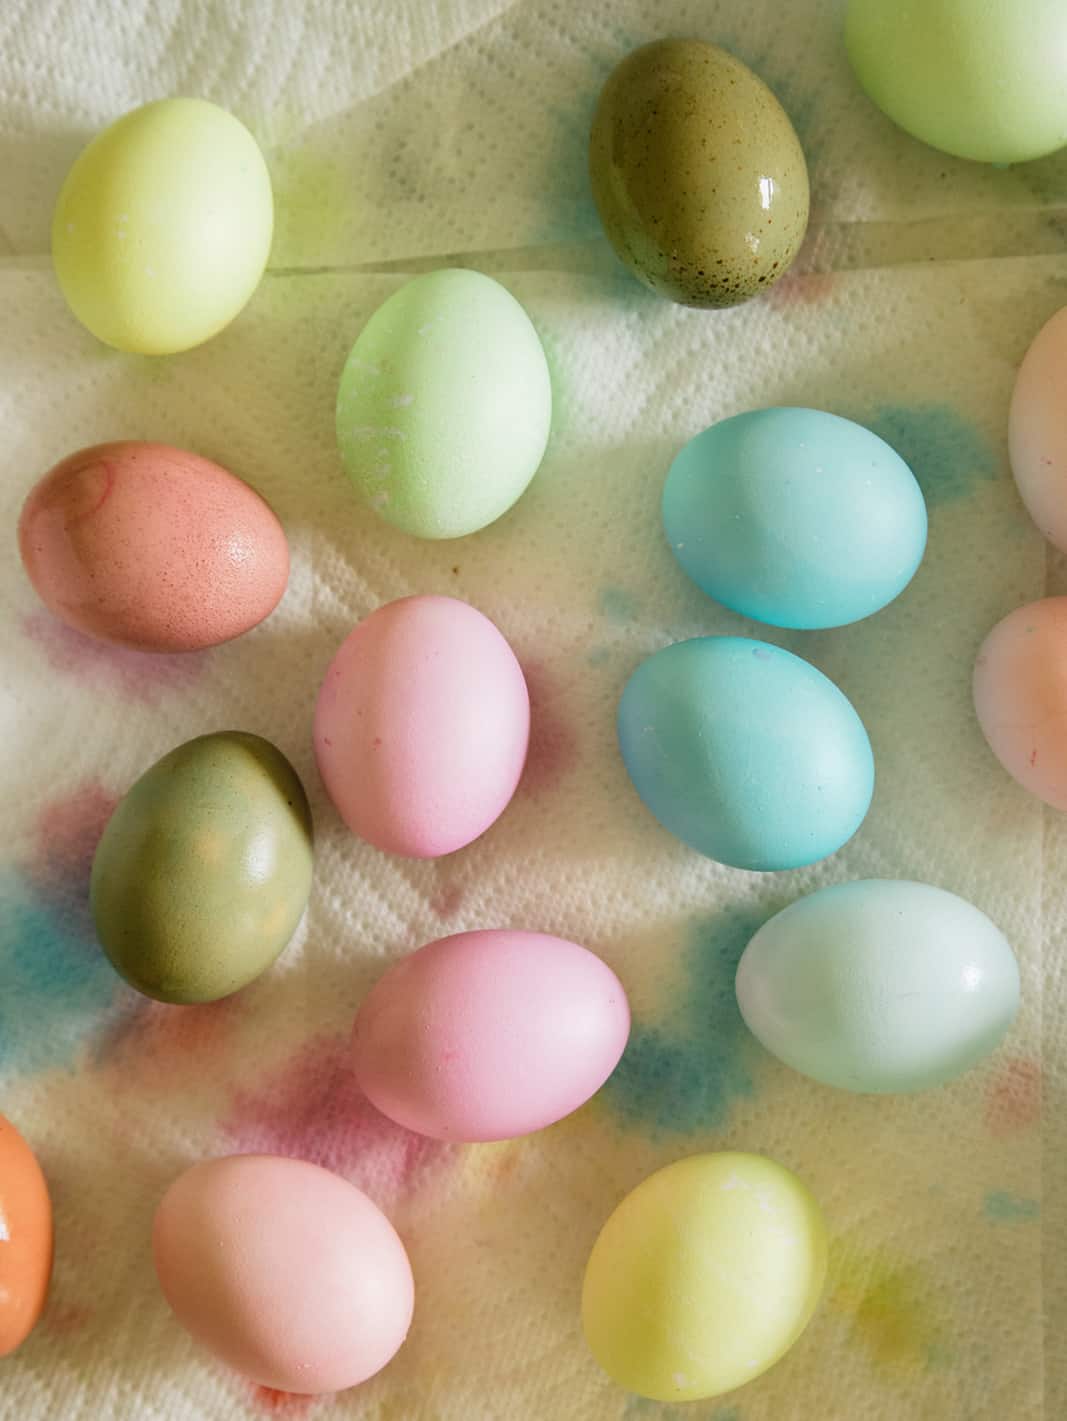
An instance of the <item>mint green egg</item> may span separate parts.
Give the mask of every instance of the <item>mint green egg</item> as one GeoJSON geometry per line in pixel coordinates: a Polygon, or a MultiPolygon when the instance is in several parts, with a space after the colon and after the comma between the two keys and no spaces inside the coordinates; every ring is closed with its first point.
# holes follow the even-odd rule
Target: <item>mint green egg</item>
{"type": "Polygon", "coordinates": [[[764,1046],[788,1066],[820,1082],[860,1093],[909,1092],[941,1085],[972,1067],[996,1047],[1011,1025],[1019,1004],[1020,978],[1015,956],[1003,934],[982,911],[948,891],[915,881],[860,880],[821,889],[796,902],[769,920],[752,938],[740,960],[736,979],[737,1001],[747,1025],[764,1046]]]}
{"type": "Polygon", "coordinates": [[[1053,152],[1067,145],[1067,8],[1066,0],[929,0],[903,5],[897,0],[850,0],[845,25],[846,44],[854,71],[869,97],[901,128],[930,146],[958,157],[996,164],[1024,162],[1053,152]]]}
{"type": "Polygon", "coordinates": [[[392,294],[371,316],[355,343],[342,373],[336,407],[337,438],[344,467],[358,493],[387,521],[413,535],[429,539],[451,539],[473,533],[498,519],[519,499],[540,465],[548,440],[551,417],[551,388],[547,362],[539,337],[525,310],[506,288],[488,276],[471,270],[445,269],[415,277],[392,294]]]}
{"type": "Polygon", "coordinates": [[[222,732],[201,736],[176,748],[147,770],[120,801],[106,827],[94,856],[89,899],[98,938],[116,970],[140,992],[167,1003],[210,1002],[239,990],[269,967],[289,942],[306,907],[312,880],[312,823],[307,798],[295,770],[277,748],[257,735],[241,732],[222,732]]]}

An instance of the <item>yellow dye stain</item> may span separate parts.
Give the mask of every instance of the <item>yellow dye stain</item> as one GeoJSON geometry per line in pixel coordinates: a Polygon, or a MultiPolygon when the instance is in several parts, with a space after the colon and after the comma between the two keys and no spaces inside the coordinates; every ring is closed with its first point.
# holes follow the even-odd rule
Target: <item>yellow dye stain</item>
{"type": "Polygon", "coordinates": [[[935,1366],[946,1357],[947,1328],[942,1307],[934,1297],[922,1266],[884,1253],[858,1248],[846,1237],[831,1244],[830,1271],[827,1298],[830,1307],[851,1317],[854,1336],[865,1346],[879,1365],[897,1368],[935,1366]]]}

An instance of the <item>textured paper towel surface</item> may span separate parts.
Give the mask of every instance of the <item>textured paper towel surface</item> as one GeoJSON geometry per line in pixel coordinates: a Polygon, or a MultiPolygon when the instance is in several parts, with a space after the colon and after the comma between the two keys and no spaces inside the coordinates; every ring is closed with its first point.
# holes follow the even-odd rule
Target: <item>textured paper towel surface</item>
{"type": "Polygon", "coordinates": [[[1006,409],[1015,367],[1034,331],[1067,297],[1058,210],[1066,204],[1063,158],[1001,173],[941,158],[898,134],[852,89],[827,5],[407,5],[335,6],[15,6],[0,66],[3,156],[0,395],[5,435],[4,520],[10,531],[31,482],[63,453],[99,439],[148,437],[191,447],[231,467],[272,501],[290,535],[294,575],[277,614],[238,643],[187,659],[114,652],[65,631],[38,605],[10,548],[2,567],[6,829],[0,890],[0,1105],[37,1147],[55,1193],[58,1248],[53,1297],[40,1328],[0,1377],[0,1414],[29,1418],[357,1417],[369,1421],[557,1421],[1026,1420],[1043,1414],[1041,1071],[1063,1099],[1063,1023],[1051,989],[1064,923],[1062,823],[1013,786],[985,750],[969,704],[970,663],[992,622],[1045,589],[1047,552],[1019,505],[1006,465],[1006,409]],[[416,1326],[388,1372],[357,1392],[309,1403],[259,1391],[206,1357],[176,1328],[155,1289],[147,1243],[153,1206],[175,1173],[203,1156],[251,1148],[317,1159],[368,1189],[401,1228],[418,1278],[416,1326]],[[791,108],[811,156],[820,231],[808,267],[757,303],[716,316],[670,307],[631,283],[598,241],[584,181],[583,135],[599,80],[623,51],[656,33],[692,33],[727,42],[758,66],[791,108]],[[775,1370],[732,1398],[674,1409],[625,1397],[595,1369],[577,1325],[581,1270],[597,1229],[622,1195],[650,1170],[688,1152],[725,1147],[769,1152],[799,1172],[823,1203],[834,1241],[828,1296],[802,1341],[775,1370]],[[1002,1050],[955,1085],[913,1099],[855,1099],[794,1076],[748,1039],[732,999],[732,969],[750,931],[769,913],[819,884],[870,875],[924,878],[971,898],[1006,930],[1023,967],[1024,1010],[1002,1050]],[[186,737],[231,725],[269,736],[298,766],[317,813],[316,885],[305,924],[276,968],[236,999],[201,1009],[151,1005],[119,983],[94,946],[84,904],[91,851],[112,803],[153,760],[186,737]],[[633,1041],[609,1088],[573,1119],[521,1142],[450,1149],[392,1127],[361,1101],[347,1073],[345,1043],[355,1006],[387,961],[448,930],[513,925],[560,933],[598,949],[625,980],[635,1013],[633,1041]],[[829,862],[795,874],[752,876],[705,862],[661,831],[633,796],[614,745],[614,705],[627,674],[651,650],[688,635],[738,631],[782,642],[841,683],[868,724],[879,770],[874,808],[857,839],[829,862]],[[666,551],[657,521],[661,480],[678,445],[716,418],[768,403],[816,404],[871,424],[913,464],[931,507],[930,550],[912,587],[877,618],[837,632],[776,633],[722,611],[688,584],[666,551]],[[513,513],[475,538],[438,546],[409,541],[358,506],[340,472],[331,425],[336,380],[355,333],[411,265],[453,250],[495,272],[528,308],[548,348],[556,396],[553,436],[543,470],[513,513]],[[280,206],[273,269],[243,317],[206,348],[148,361],[107,352],[70,320],[43,256],[53,195],[81,134],[147,97],[198,92],[235,108],[269,141],[280,206]],[[389,859],[348,836],[321,791],[309,746],[313,695],[333,651],[353,623],[383,601],[418,590],[466,597],[500,624],[528,670],[535,716],[531,762],[516,802],[483,841],[438,865],[389,859]],[[942,257],[926,265],[890,265],[893,255],[942,257]]]}

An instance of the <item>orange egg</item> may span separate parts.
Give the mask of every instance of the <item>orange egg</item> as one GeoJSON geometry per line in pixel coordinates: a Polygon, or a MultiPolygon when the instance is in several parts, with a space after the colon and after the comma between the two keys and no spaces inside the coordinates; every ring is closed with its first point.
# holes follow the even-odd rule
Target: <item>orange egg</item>
{"type": "Polygon", "coordinates": [[[46,1301],[53,1260],[53,1228],[51,1203],[45,1178],[30,1147],[10,1121],[0,1115],[0,1358],[9,1354],[24,1341],[38,1321],[46,1301]]]}

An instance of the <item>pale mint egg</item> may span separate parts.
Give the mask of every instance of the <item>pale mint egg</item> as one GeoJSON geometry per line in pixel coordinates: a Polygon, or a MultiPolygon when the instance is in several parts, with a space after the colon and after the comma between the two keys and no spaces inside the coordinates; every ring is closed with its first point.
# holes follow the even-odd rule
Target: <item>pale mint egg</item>
{"type": "Polygon", "coordinates": [[[488,276],[471,270],[445,269],[415,277],[392,294],[373,314],[355,342],[342,374],[336,408],[337,437],[344,467],[357,491],[384,519],[409,533],[428,539],[456,538],[475,532],[501,517],[523,493],[540,464],[548,439],[551,416],[551,390],[547,361],[537,333],[524,309],[505,287],[488,276]]]}
{"type": "Polygon", "coordinates": [[[911,881],[861,880],[825,888],[802,898],[769,920],[751,939],[739,963],[736,982],[738,1004],[748,1026],[768,1051],[799,1072],[826,1084],[866,1093],[908,1092],[943,1084],[970,1068],[997,1046],[1017,1013],[1020,991],[1019,969],[1008,941],[986,915],[966,901],[938,887],[911,881]]]}

